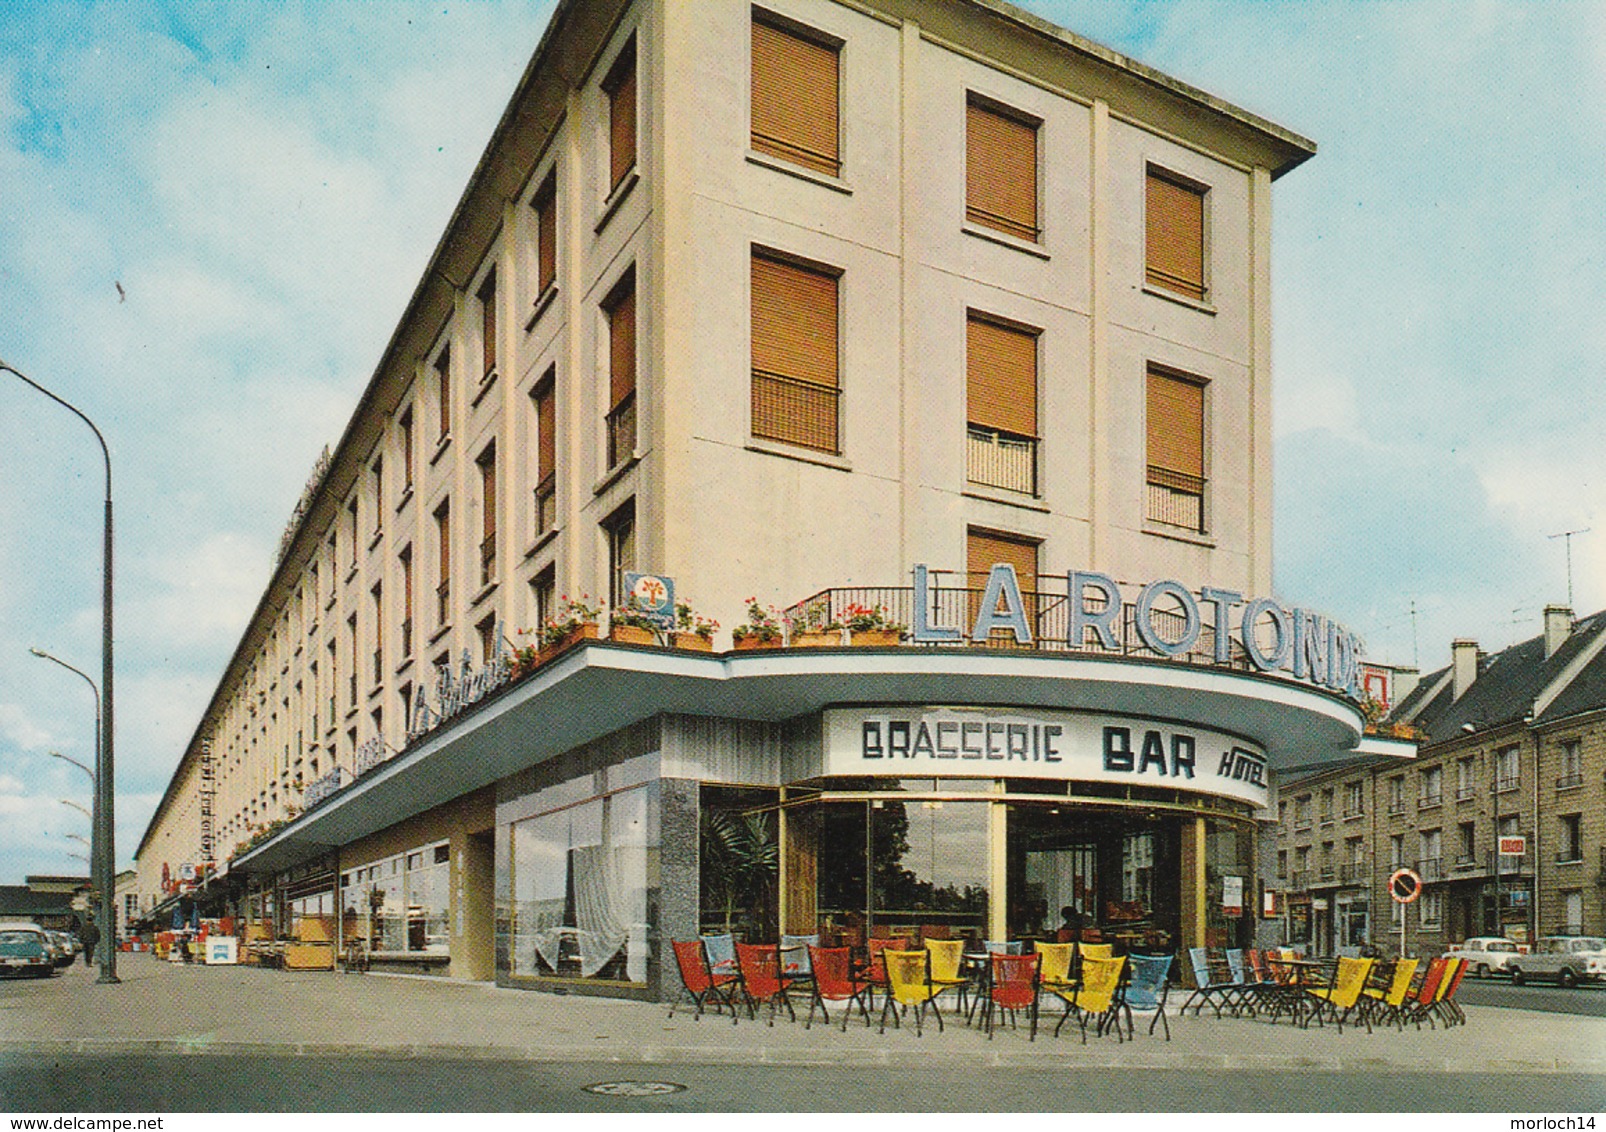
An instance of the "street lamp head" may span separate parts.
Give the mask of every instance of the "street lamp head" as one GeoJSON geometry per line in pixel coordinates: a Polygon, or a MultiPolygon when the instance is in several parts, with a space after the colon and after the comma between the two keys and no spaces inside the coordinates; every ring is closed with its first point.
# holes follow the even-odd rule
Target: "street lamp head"
{"type": "Polygon", "coordinates": [[[30,646],[29,651],[33,656],[44,658],[46,655],[43,650],[36,647],[30,646]]]}

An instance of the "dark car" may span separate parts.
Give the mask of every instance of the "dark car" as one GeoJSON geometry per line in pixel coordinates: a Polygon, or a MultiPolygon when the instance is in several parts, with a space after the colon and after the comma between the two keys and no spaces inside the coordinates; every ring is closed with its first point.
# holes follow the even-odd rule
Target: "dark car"
{"type": "Polygon", "coordinates": [[[22,976],[49,977],[55,974],[54,952],[43,929],[32,923],[0,923],[0,976],[22,976]]]}

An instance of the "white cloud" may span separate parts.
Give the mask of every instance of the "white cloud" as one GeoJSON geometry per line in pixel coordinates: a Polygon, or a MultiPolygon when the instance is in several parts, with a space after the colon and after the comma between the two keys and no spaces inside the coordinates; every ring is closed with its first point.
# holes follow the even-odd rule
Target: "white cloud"
{"type": "Polygon", "coordinates": [[[22,706],[12,703],[0,703],[0,737],[8,745],[30,751],[42,751],[54,742],[51,732],[34,722],[33,718],[22,706]]]}

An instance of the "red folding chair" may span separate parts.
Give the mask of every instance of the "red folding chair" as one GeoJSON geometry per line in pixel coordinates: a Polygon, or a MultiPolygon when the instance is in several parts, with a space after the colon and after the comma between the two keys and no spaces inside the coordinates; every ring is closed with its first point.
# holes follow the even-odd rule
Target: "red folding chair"
{"type": "Polygon", "coordinates": [[[853,976],[851,951],[848,947],[822,948],[809,945],[808,952],[813,974],[813,991],[805,1028],[810,1028],[815,1007],[818,1006],[828,1025],[830,1021],[826,1002],[843,1003],[842,1030],[845,1032],[852,1005],[857,1002],[867,1026],[871,1024],[867,1000],[870,990],[868,979],[853,976]]]}
{"type": "Polygon", "coordinates": [[[756,1006],[761,1003],[768,1005],[768,1025],[773,1026],[777,1003],[785,1006],[792,1021],[795,1022],[795,1014],[787,993],[797,980],[783,977],[779,947],[773,944],[767,945],[736,943],[736,950],[742,990],[747,1001],[750,1017],[756,1020],[756,1006]]]}
{"type": "MultiPolygon", "coordinates": [[[[683,985],[683,994],[692,999],[696,1007],[694,1021],[698,1020],[711,999],[716,1010],[722,1007],[729,1007],[733,1023],[737,1021],[735,995],[740,983],[735,974],[713,975],[701,940],[672,941],[672,946],[683,985]]],[[[678,999],[671,1007],[670,1016],[672,1018],[679,1003],[678,999]]]]}

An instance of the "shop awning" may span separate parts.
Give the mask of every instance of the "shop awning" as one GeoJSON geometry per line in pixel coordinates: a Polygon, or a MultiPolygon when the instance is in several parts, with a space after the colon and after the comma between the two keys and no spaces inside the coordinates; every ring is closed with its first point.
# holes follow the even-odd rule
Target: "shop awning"
{"type": "Polygon", "coordinates": [[[281,870],[638,722],[666,713],[778,722],[834,706],[888,704],[1012,705],[1192,720],[1241,735],[1264,748],[1271,770],[1332,762],[1361,753],[1363,719],[1356,705],[1335,694],[1276,676],[1142,658],[982,649],[861,648],[760,650],[715,654],[587,641],[536,673],[467,709],[321,803],[272,838],[233,861],[234,871],[281,870]]]}

